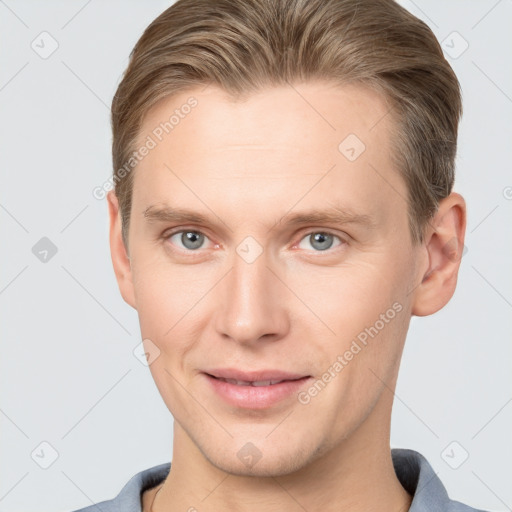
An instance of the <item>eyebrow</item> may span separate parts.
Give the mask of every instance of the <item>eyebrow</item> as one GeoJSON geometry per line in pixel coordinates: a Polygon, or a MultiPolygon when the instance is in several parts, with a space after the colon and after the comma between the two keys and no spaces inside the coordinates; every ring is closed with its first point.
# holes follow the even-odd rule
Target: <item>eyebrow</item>
{"type": "MultiPolygon", "coordinates": [[[[287,213],[274,223],[274,227],[278,224],[287,224],[293,226],[298,226],[306,224],[322,223],[342,225],[349,224],[354,224],[363,226],[374,229],[378,224],[375,218],[366,214],[357,213],[350,209],[335,206],[321,209],[315,209],[293,213],[287,213]]],[[[148,222],[191,223],[206,224],[211,223],[211,219],[200,213],[184,208],[172,208],[169,206],[163,206],[151,205],[144,210],[143,214],[148,222]]]]}

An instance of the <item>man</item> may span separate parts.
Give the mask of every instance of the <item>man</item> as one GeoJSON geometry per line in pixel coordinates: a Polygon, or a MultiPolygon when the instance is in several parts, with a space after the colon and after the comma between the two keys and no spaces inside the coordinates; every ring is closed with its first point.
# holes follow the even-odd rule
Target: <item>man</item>
{"type": "Polygon", "coordinates": [[[108,196],[112,261],[122,297],[137,310],[151,374],[175,421],[172,462],[144,470],[133,477],[115,499],[97,505],[103,511],[264,511],[475,510],[450,499],[426,459],[412,450],[390,450],[389,435],[393,395],[410,317],[430,315],[442,308],[454,294],[466,227],[465,199],[452,191],[458,124],[462,109],[458,82],[430,28],[391,0],[220,0],[179,0],[148,27],[135,48],[112,105],[114,186],[108,196]]]}

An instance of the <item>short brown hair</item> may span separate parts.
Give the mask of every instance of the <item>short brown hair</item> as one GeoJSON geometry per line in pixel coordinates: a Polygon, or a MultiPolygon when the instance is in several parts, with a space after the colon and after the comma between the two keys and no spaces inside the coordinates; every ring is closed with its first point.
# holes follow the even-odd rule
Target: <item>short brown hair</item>
{"type": "Polygon", "coordinates": [[[125,165],[134,149],[144,117],[150,107],[162,98],[201,84],[215,84],[235,97],[249,94],[264,87],[320,79],[342,84],[359,83],[372,87],[383,94],[389,105],[394,127],[392,137],[394,165],[403,177],[408,189],[408,210],[411,238],[416,243],[423,242],[425,226],[438,208],[439,201],[449,195],[453,186],[458,125],[462,112],[460,85],[435,36],[428,26],[392,0],[178,0],[149,25],[131,52],[129,64],[112,102],[113,156],[115,192],[119,200],[124,241],[127,247],[133,183],[133,171],[120,180],[117,172],[125,165]]]}

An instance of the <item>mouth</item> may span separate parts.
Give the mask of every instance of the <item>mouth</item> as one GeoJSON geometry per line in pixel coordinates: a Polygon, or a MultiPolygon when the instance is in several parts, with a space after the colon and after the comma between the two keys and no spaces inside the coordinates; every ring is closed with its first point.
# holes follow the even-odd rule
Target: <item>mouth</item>
{"type": "Polygon", "coordinates": [[[235,381],[248,384],[255,383],[266,382],[277,383],[283,381],[297,380],[306,377],[310,375],[289,372],[287,371],[276,369],[267,369],[248,371],[242,371],[235,368],[219,368],[217,369],[212,369],[204,370],[204,373],[218,379],[229,381],[235,381]]]}
{"type": "Polygon", "coordinates": [[[257,372],[241,372],[237,370],[210,370],[203,373],[215,393],[231,406],[248,409],[263,409],[268,408],[285,399],[297,394],[300,390],[312,377],[308,375],[293,374],[286,372],[269,370],[257,372]]]}
{"type": "Polygon", "coordinates": [[[268,386],[278,384],[282,382],[288,381],[301,380],[299,379],[292,379],[270,380],[252,381],[248,381],[233,379],[220,378],[210,375],[210,377],[232,384],[240,386],[253,386],[257,387],[262,386],[268,386]]]}

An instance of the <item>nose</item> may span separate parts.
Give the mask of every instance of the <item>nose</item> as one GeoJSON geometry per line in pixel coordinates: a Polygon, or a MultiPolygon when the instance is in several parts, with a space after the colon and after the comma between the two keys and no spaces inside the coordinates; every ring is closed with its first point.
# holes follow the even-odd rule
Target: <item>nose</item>
{"type": "Polygon", "coordinates": [[[241,344],[249,345],[259,343],[263,340],[276,341],[285,336],[290,327],[289,316],[287,309],[286,288],[277,276],[278,269],[269,267],[272,263],[264,251],[255,261],[249,262],[235,253],[232,262],[232,268],[217,291],[215,299],[216,303],[215,328],[222,337],[231,339],[241,344]]]}

